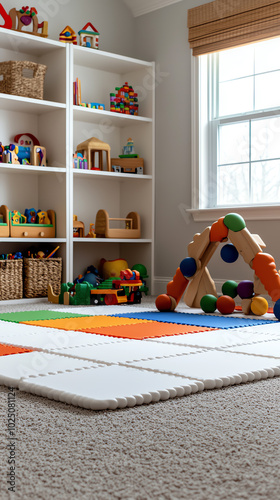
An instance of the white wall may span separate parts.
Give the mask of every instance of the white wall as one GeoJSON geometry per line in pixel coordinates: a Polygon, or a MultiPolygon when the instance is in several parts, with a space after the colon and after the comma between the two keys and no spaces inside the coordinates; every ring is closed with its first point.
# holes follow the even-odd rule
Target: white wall
{"type": "MultiPolygon", "coordinates": [[[[135,25],[135,20],[132,16],[130,11],[122,0],[32,0],[31,3],[24,3],[23,0],[0,0],[7,13],[13,7],[20,9],[24,5],[34,6],[37,10],[39,23],[47,20],[49,24],[48,29],[50,39],[58,40],[60,32],[68,25],[77,33],[87,22],[91,22],[100,34],[100,49],[105,51],[118,53],[129,56],[135,57],[135,51],[136,41],[134,29],[135,25]]],[[[0,25],[3,24],[0,17],[0,25]]]]}
{"type": "MultiPolygon", "coordinates": [[[[155,274],[158,278],[157,293],[165,292],[164,276],[168,279],[173,276],[180,262],[187,254],[187,246],[195,233],[200,232],[214,221],[195,223],[191,216],[186,215],[183,208],[191,206],[191,53],[188,43],[187,16],[188,9],[207,2],[196,0],[183,0],[172,5],[137,18],[137,57],[156,61],[158,69],[158,80],[156,90],[156,246],[155,274]]],[[[240,256],[236,264],[226,264],[220,259],[219,248],[208,266],[213,278],[220,284],[228,279],[252,279],[252,272],[240,256]]],[[[266,251],[274,256],[276,265],[280,266],[279,243],[280,221],[247,221],[247,227],[253,233],[258,233],[267,245],[266,251]]]]}

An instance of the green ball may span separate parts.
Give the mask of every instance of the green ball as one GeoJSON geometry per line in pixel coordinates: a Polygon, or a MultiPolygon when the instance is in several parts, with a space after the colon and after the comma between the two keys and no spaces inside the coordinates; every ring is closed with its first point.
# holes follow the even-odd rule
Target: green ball
{"type": "Polygon", "coordinates": [[[231,297],[234,298],[237,296],[237,291],[238,283],[232,280],[227,280],[222,286],[222,291],[223,295],[226,295],[231,297]]]}
{"type": "Polygon", "coordinates": [[[223,221],[226,227],[231,230],[235,232],[236,232],[240,231],[246,227],[246,225],[244,220],[239,214],[235,213],[230,213],[225,216],[223,221]]]}
{"type": "Polygon", "coordinates": [[[201,298],[200,305],[201,309],[206,313],[213,313],[216,309],[217,297],[214,297],[216,296],[210,294],[206,294],[201,298]]]}

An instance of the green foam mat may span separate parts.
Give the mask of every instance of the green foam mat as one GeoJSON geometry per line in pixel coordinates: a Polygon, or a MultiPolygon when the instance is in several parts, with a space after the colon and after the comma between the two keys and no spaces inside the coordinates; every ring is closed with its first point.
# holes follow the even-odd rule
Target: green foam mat
{"type": "Polygon", "coordinates": [[[7,313],[0,314],[0,320],[5,321],[18,323],[28,321],[53,320],[62,318],[83,317],[87,315],[71,313],[55,311],[43,310],[39,310],[37,311],[21,311],[17,312],[7,313]]]}

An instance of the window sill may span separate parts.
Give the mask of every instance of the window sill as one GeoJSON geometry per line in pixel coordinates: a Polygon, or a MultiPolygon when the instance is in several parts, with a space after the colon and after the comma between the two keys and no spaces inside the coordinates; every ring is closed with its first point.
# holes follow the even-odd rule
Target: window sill
{"type": "Polygon", "coordinates": [[[230,207],[224,207],[205,209],[186,209],[186,212],[191,214],[195,222],[209,221],[213,222],[219,218],[224,216],[229,213],[237,213],[241,215],[245,220],[280,220],[280,205],[260,205],[256,206],[230,207]]]}

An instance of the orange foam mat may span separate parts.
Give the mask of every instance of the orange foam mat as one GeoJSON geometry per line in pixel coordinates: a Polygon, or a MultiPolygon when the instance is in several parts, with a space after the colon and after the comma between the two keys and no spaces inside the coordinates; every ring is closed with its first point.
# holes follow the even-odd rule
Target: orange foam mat
{"type": "Polygon", "coordinates": [[[136,324],[143,324],[148,322],[148,320],[141,320],[133,318],[118,317],[108,316],[103,316],[95,316],[68,318],[62,318],[51,320],[28,321],[24,321],[23,323],[37,326],[60,329],[65,330],[84,331],[88,329],[118,326],[136,324]]]}
{"type": "Polygon", "coordinates": [[[141,324],[137,323],[124,325],[96,328],[81,330],[87,333],[97,334],[115,337],[134,339],[138,339],[138,340],[156,337],[169,336],[182,334],[202,332],[205,331],[216,330],[211,328],[195,326],[175,324],[154,321],[150,321],[141,324]]]}
{"type": "Polygon", "coordinates": [[[4,356],[9,355],[23,353],[31,352],[33,351],[29,349],[25,349],[20,347],[3,344],[0,344],[0,356],[4,356]]]}

